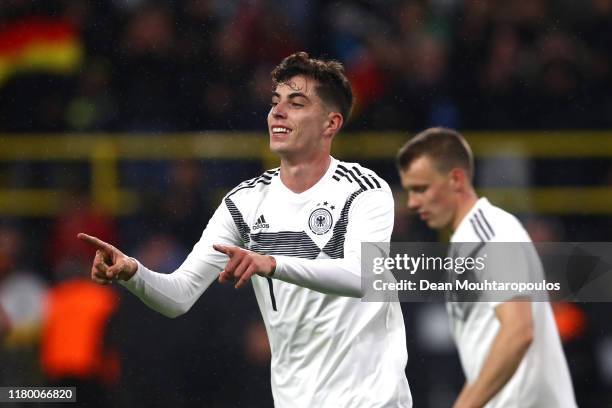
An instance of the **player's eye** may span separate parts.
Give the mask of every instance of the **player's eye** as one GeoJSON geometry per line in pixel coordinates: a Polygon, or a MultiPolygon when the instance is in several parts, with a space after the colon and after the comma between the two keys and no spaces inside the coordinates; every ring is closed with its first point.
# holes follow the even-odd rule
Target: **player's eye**
{"type": "Polygon", "coordinates": [[[294,101],[291,105],[294,107],[302,107],[305,105],[295,102],[294,101]]]}

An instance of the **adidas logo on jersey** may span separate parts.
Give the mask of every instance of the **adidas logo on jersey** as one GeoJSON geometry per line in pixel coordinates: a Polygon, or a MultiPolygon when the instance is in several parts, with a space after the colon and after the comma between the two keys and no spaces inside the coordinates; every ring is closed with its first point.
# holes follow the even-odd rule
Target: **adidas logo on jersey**
{"type": "Polygon", "coordinates": [[[252,229],[255,230],[266,228],[269,228],[269,224],[266,221],[263,215],[263,213],[257,220],[255,224],[253,225],[252,229]]]}

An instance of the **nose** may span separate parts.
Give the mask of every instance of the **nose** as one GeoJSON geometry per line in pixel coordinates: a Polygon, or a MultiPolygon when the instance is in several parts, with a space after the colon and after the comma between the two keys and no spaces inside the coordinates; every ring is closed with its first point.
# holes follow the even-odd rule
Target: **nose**
{"type": "Polygon", "coordinates": [[[421,204],[420,201],[416,195],[411,193],[408,193],[407,205],[408,209],[412,211],[416,211],[420,208],[421,204]]]}
{"type": "Polygon", "coordinates": [[[287,116],[285,108],[283,104],[281,103],[277,103],[276,105],[272,106],[271,111],[270,113],[273,118],[282,119],[286,118],[287,116]]]}

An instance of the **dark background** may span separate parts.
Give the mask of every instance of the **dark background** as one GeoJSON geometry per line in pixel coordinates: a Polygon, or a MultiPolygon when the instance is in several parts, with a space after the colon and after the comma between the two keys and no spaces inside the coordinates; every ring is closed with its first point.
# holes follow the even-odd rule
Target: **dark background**
{"type": "MultiPolygon", "coordinates": [[[[271,87],[269,72],[283,57],[302,49],[317,57],[331,57],[344,62],[358,100],[350,122],[340,137],[350,140],[357,131],[383,135],[396,130],[408,136],[431,125],[495,134],[518,130],[535,138],[559,131],[558,138],[572,137],[579,151],[581,131],[598,132],[602,141],[612,137],[612,79],[611,74],[612,0],[524,0],[509,1],[452,0],[408,1],[250,1],[190,0],[167,2],[144,0],[118,1],[51,1],[3,0],[0,4],[0,154],[8,140],[36,143],[34,136],[60,140],[65,135],[80,138],[150,136],[155,144],[168,135],[206,131],[247,132],[255,139],[263,137],[271,87]],[[36,70],[18,66],[6,47],[6,34],[17,24],[31,24],[34,17],[71,27],[81,57],[60,74],[44,63],[36,70]]],[[[91,194],[91,163],[87,160],[12,158],[3,153],[0,163],[0,185],[3,201],[18,197],[10,192],[34,189],[64,192],[61,207],[51,212],[4,210],[0,215],[0,306],[19,311],[0,349],[0,386],[79,383],[81,405],[95,406],[270,407],[269,351],[253,292],[214,284],[187,315],[172,320],[159,316],[119,287],[111,289],[121,298],[115,311],[105,316],[98,348],[118,352],[120,370],[105,381],[92,371],[74,379],[52,376],[40,361],[49,328],[46,292],[76,277],[87,277],[92,253],[74,240],[76,232],[87,231],[110,241],[154,270],[171,271],[179,264],[199,237],[222,194],[241,181],[262,172],[261,160],[191,159],[120,161],[116,179],[120,186],[136,193],[141,203],[136,212],[105,211],[91,194]]],[[[449,407],[464,381],[448,332],[443,304],[403,304],[409,351],[407,372],[416,407],[449,407]]],[[[612,406],[612,328],[608,303],[558,304],[555,309],[580,407],[612,406]]],[[[477,186],[564,187],[611,187],[612,171],[608,155],[593,157],[540,157],[504,162],[484,157],[477,159],[477,186]]],[[[536,211],[515,210],[536,241],[609,241],[611,211],[536,211]]],[[[389,181],[397,194],[395,241],[439,240],[438,236],[403,211],[403,197],[391,157],[359,160],[389,181]]]]}

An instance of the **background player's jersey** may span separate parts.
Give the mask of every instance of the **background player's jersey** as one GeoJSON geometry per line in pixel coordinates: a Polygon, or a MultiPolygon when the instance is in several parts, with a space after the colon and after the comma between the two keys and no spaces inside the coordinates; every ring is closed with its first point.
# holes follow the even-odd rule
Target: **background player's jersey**
{"type": "MultiPolygon", "coordinates": [[[[537,301],[531,303],[534,327],[533,341],[514,375],[504,387],[485,407],[489,408],[553,408],[576,407],[572,383],[550,304],[546,302],[537,301]]],[[[499,322],[495,315],[495,308],[501,302],[448,302],[447,307],[451,321],[451,326],[467,381],[471,383],[476,380],[499,328],[499,322]]],[[[453,244],[465,242],[504,243],[531,242],[529,236],[520,223],[512,214],[490,204],[486,198],[481,198],[464,218],[451,238],[453,244]]],[[[541,263],[529,263],[516,259],[507,259],[506,262],[511,263],[517,268],[517,274],[526,275],[526,271],[519,271],[520,267],[541,268],[541,263]]],[[[542,270],[531,271],[536,275],[541,275],[542,270]]],[[[484,251],[487,245],[482,245],[480,251],[484,251]]]]}
{"type": "Polygon", "coordinates": [[[227,257],[213,250],[212,244],[238,245],[256,252],[275,256],[278,264],[273,279],[254,275],[252,282],[267,331],[272,351],[271,374],[272,390],[276,407],[411,407],[412,403],[405,372],[407,357],[404,323],[399,303],[361,302],[360,247],[362,241],[388,242],[392,233],[394,204],[389,185],[371,171],[353,163],[340,162],[332,158],[328,171],[313,187],[299,194],[293,193],[281,181],[278,169],[270,170],[258,177],[240,184],[225,197],[189,256],[179,269],[170,275],[155,274],[140,265],[137,275],[125,284],[150,306],[165,314],[183,313],[216,278],[227,261],[227,257]]]}

